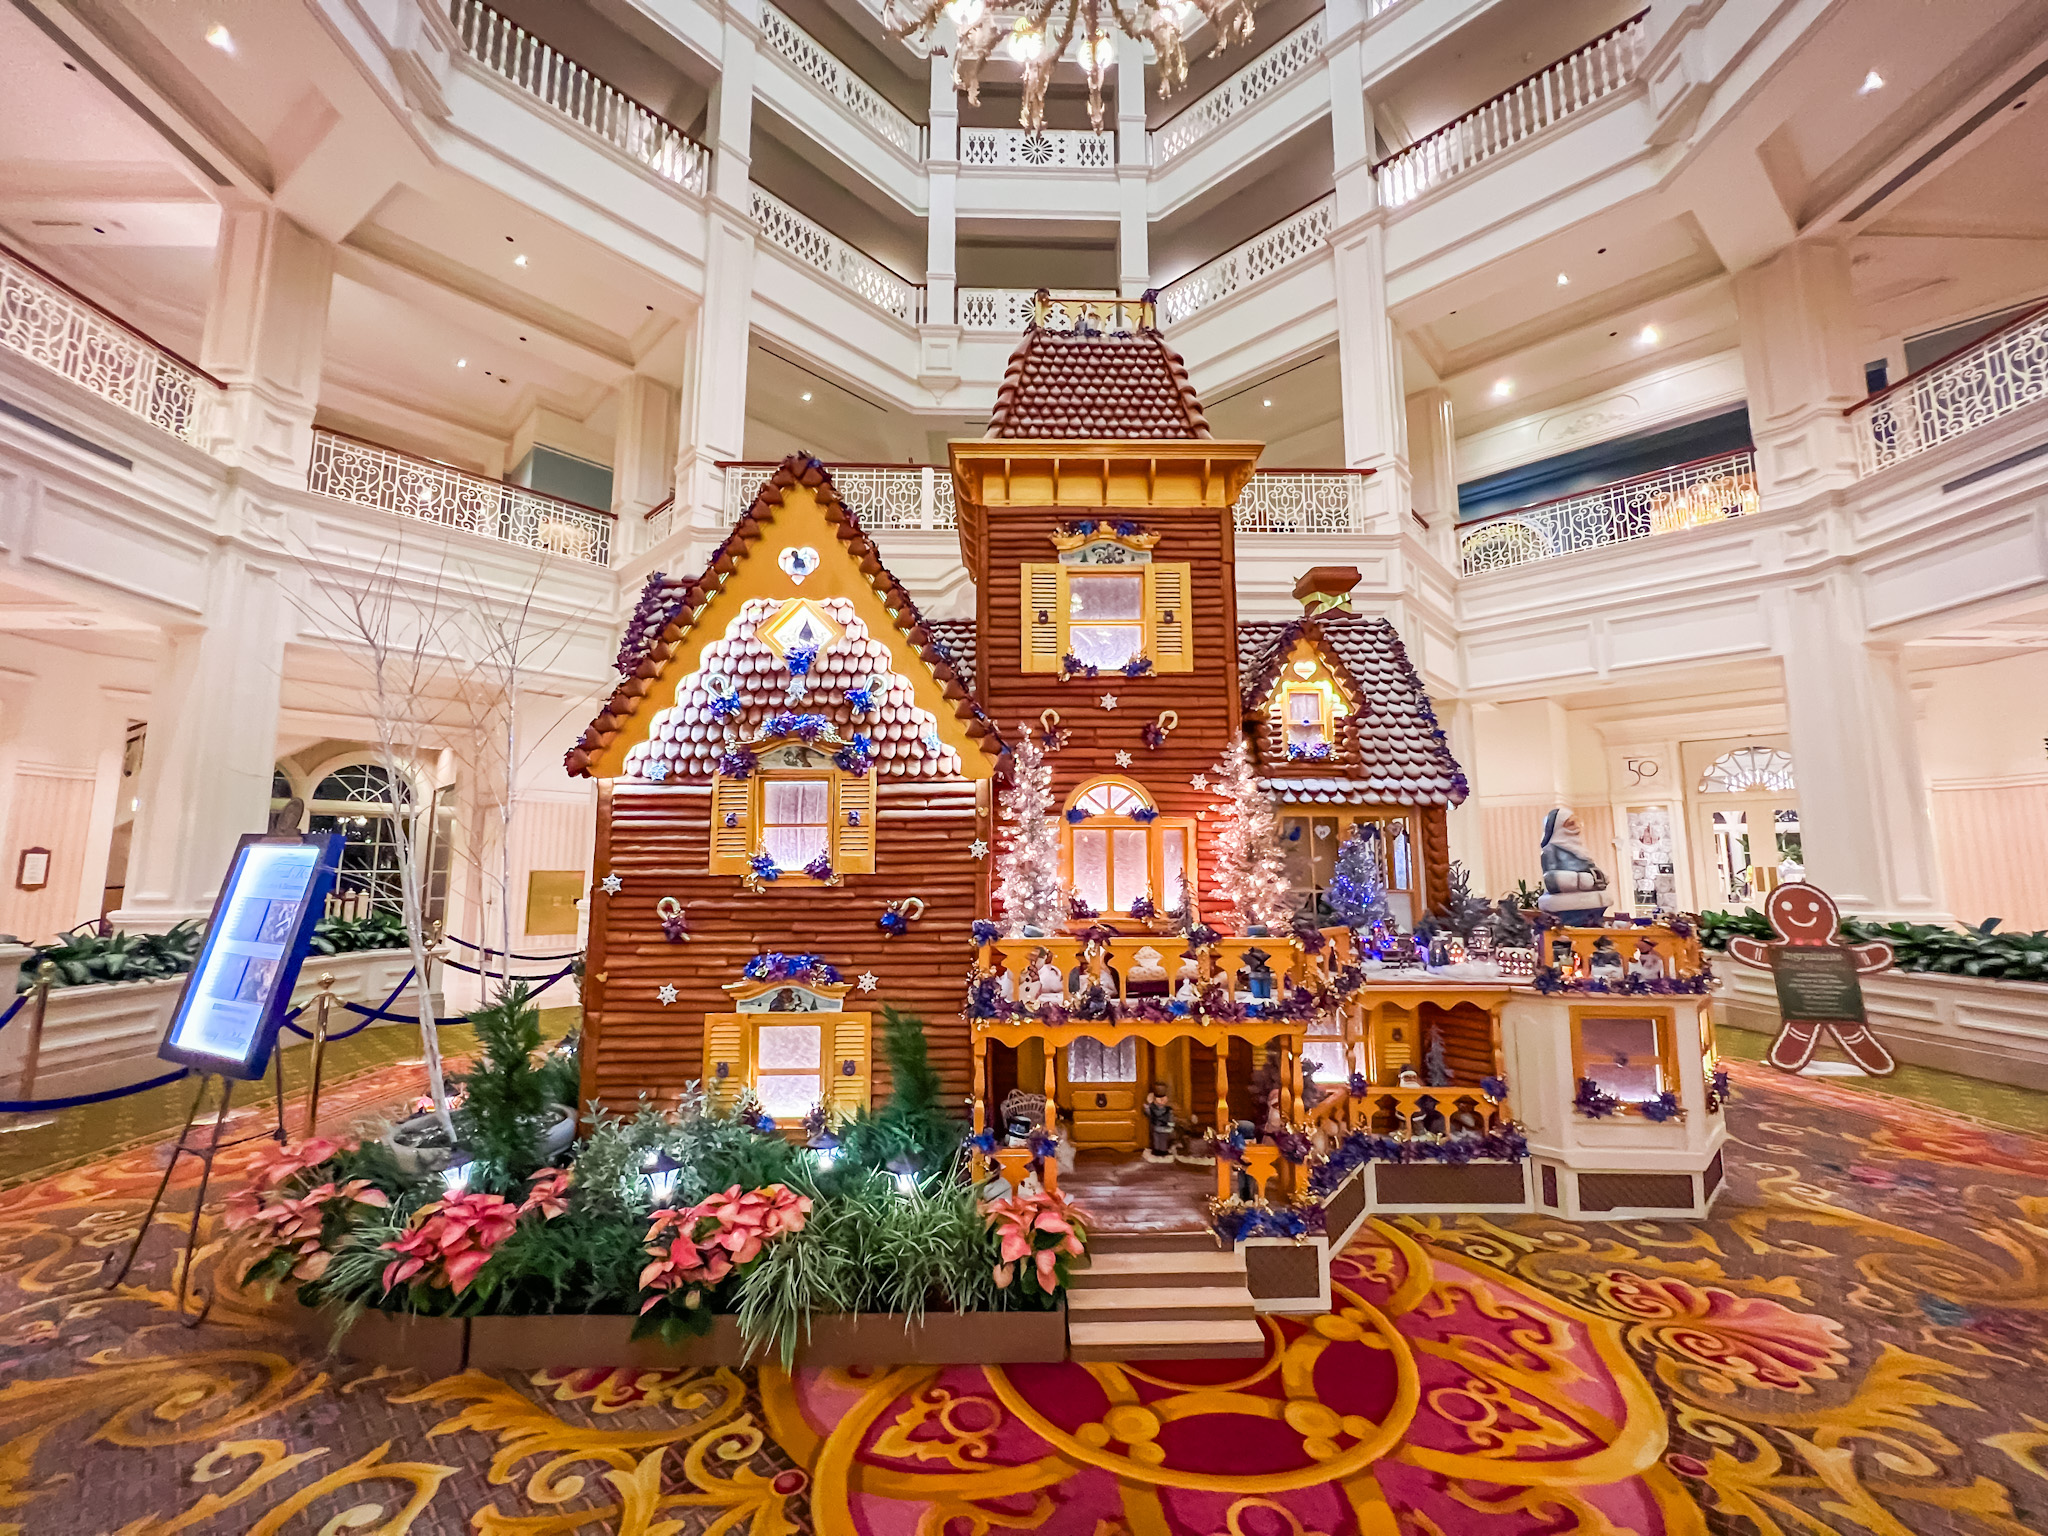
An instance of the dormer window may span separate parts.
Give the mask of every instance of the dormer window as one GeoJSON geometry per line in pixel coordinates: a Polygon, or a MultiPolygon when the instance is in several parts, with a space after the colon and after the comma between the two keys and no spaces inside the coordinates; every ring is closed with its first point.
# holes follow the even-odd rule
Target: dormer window
{"type": "Polygon", "coordinates": [[[1327,750],[1333,742],[1333,728],[1331,700],[1326,690],[1311,686],[1290,688],[1285,691],[1283,702],[1287,749],[1290,757],[1306,757],[1318,755],[1317,748],[1327,750]]]}

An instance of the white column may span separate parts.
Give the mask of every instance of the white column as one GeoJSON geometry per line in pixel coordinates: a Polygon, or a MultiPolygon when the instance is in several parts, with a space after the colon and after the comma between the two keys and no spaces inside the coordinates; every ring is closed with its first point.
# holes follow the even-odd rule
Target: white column
{"type": "Polygon", "coordinates": [[[1433,554],[1445,564],[1454,563],[1458,509],[1454,414],[1448,391],[1437,385],[1408,396],[1404,405],[1412,480],[1411,489],[1414,509],[1428,525],[1427,542],[1433,554]]]}
{"type": "Polygon", "coordinates": [[[206,627],[171,632],[146,710],[147,730],[123,908],[113,916],[118,927],[155,931],[208,912],[238,836],[266,828],[275,755],[283,650],[289,607],[275,568],[226,550],[216,563],[209,586],[206,627]]]}
{"type": "Polygon", "coordinates": [[[636,373],[622,381],[618,393],[618,422],[614,439],[612,509],[631,548],[633,541],[628,526],[673,494],[679,402],[677,392],[657,379],[636,373]]]}
{"type": "Polygon", "coordinates": [[[960,382],[957,280],[958,100],[951,75],[957,35],[953,22],[942,15],[934,31],[929,59],[927,156],[928,226],[926,273],[926,318],[920,329],[919,380],[938,403],[960,382]]]}
{"type": "Polygon", "coordinates": [[[223,210],[199,362],[227,386],[224,407],[215,422],[210,449],[226,462],[258,472],[279,483],[303,486],[310,462],[312,422],[318,401],[333,270],[333,249],[269,206],[232,204],[223,210]]]}
{"type": "Polygon", "coordinates": [[[1139,297],[1152,287],[1149,248],[1149,145],[1146,127],[1145,51],[1142,44],[1118,31],[1115,42],[1115,70],[1117,151],[1116,164],[1119,195],[1118,290],[1122,297],[1139,297]]]}
{"type": "MultiPolygon", "coordinates": [[[[1482,893],[1495,890],[1484,856],[1483,810],[1477,799],[1475,783],[1473,795],[1461,805],[1451,807],[1446,818],[1450,857],[1462,863],[1471,873],[1471,889],[1482,893]]],[[[1470,781],[1474,780],[1477,744],[1472,705],[1464,699],[1438,700],[1434,706],[1451,752],[1470,781]]]]}
{"type": "Polygon", "coordinates": [[[1845,573],[1828,573],[1794,587],[1784,596],[1780,630],[1791,747],[1799,794],[1803,860],[1808,879],[1830,892],[1845,914],[1880,920],[1947,921],[1910,691],[1899,649],[1866,644],[1856,591],[1845,573]]]}
{"type": "Polygon", "coordinates": [[[725,10],[720,78],[713,89],[708,116],[714,152],[712,194],[707,204],[705,284],[702,302],[695,317],[684,390],[676,474],[677,513],[686,515],[700,542],[720,537],[723,476],[716,463],[743,455],[753,270],[757,233],[751,214],[749,169],[752,102],[758,35],[758,8],[748,0],[737,0],[725,10]]]}
{"type": "Polygon", "coordinates": [[[1734,282],[1751,427],[1757,447],[1759,488],[1765,510],[1796,503],[1816,493],[1848,486],[1857,478],[1853,436],[1842,411],[1864,397],[1851,299],[1848,255],[1843,247],[1811,241],[1796,243],[1769,260],[1736,274],[1734,282]]]}

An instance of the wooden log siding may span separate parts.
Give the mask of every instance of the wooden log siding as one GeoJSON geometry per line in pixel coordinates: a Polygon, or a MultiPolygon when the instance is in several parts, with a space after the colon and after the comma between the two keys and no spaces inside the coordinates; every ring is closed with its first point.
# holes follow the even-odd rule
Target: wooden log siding
{"type": "MultiPolygon", "coordinates": [[[[988,569],[977,573],[978,697],[1005,735],[1038,723],[1044,709],[1056,709],[1072,737],[1068,746],[1050,756],[1056,804],[1060,809],[1079,784],[1103,774],[1124,774],[1147,789],[1162,816],[1195,818],[1206,812],[1214,797],[1191,786],[1193,775],[1211,773],[1238,727],[1241,710],[1237,668],[1234,560],[1230,513],[1195,509],[1134,509],[1113,514],[1136,519],[1161,537],[1151,552],[1157,560],[1189,563],[1191,582],[1188,636],[1195,668],[1190,672],[1127,677],[1118,672],[1061,682],[1055,673],[1024,673],[1019,666],[1023,620],[1022,566],[1053,559],[1052,531],[1061,522],[1106,515],[1099,510],[1002,508],[988,513],[988,569]],[[1147,750],[1140,729],[1168,708],[1180,719],[1161,750],[1147,750]],[[1114,760],[1118,749],[1132,753],[1132,766],[1119,769],[1114,760]],[[1107,712],[1098,703],[1103,694],[1115,694],[1119,707],[1107,712]]],[[[1209,888],[1213,865],[1208,821],[1197,823],[1198,903],[1214,917],[1216,904],[1209,888]]],[[[1172,902],[1173,891],[1157,893],[1162,907],[1172,902]]]]}
{"type": "Polygon", "coordinates": [[[848,992],[845,1006],[875,1013],[873,1092],[877,1103],[890,1091],[889,1068],[879,1039],[882,1008],[891,1005],[921,1017],[951,1107],[968,1095],[971,1039],[961,1015],[974,919],[984,911],[984,863],[973,860],[969,844],[988,835],[972,781],[898,782],[878,780],[876,873],[848,876],[840,887],[771,884],[763,894],[749,892],[738,877],[707,874],[710,787],[602,781],[597,871],[620,876],[620,893],[593,895],[583,1095],[628,1113],[641,1093],[669,1097],[701,1076],[704,1015],[731,1010],[723,985],[739,980],[746,961],[766,951],[818,951],[851,983],[869,969],[881,979],[875,993],[848,992]],[[915,895],[927,905],[903,936],[887,937],[876,924],[886,904],[915,895]],[[655,908],[664,895],[684,904],[691,938],[686,944],[666,941],[655,908]],[[656,990],[665,983],[677,986],[678,1000],[664,1007],[656,990]]]}

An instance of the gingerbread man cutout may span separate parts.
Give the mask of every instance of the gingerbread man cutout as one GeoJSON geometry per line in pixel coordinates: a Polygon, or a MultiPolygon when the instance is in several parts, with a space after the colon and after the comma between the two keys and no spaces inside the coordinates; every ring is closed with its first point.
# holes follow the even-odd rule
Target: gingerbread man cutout
{"type": "MultiPolygon", "coordinates": [[[[1730,937],[1727,951],[1737,961],[1778,974],[1778,957],[1788,951],[1839,950],[1853,956],[1853,971],[1861,976],[1880,972],[1892,965],[1892,946],[1879,942],[1851,946],[1838,941],[1839,911],[1830,895],[1816,886],[1796,881],[1779,886],[1769,897],[1765,911],[1779,940],[1772,944],[1744,937],[1730,937]]],[[[1787,1012],[1765,1060],[1786,1072],[1800,1072],[1812,1058],[1823,1027],[1829,1031],[1845,1054],[1868,1075],[1890,1075],[1897,1063],[1860,1018],[1801,1019],[1787,1012]]],[[[1860,1013],[1860,987],[1856,1006],[1860,1013]]]]}

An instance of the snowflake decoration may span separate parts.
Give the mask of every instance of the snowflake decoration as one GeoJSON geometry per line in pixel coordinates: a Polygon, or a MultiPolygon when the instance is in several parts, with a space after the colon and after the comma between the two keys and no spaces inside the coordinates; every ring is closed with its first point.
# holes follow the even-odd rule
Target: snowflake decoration
{"type": "Polygon", "coordinates": [[[1207,775],[1198,773],[1190,778],[1191,787],[1198,791],[1206,791],[1209,786],[1207,775]]]}
{"type": "Polygon", "coordinates": [[[1127,768],[1133,765],[1133,755],[1128,751],[1120,750],[1115,753],[1115,765],[1121,768],[1127,768]]]}
{"type": "Polygon", "coordinates": [[[970,845],[970,856],[976,860],[981,860],[986,858],[990,850],[987,841],[980,839],[976,839],[970,845]]]}
{"type": "Polygon", "coordinates": [[[1105,693],[1099,700],[1100,706],[1106,711],[1114,711],[1118,706],[1118,697],[1112,693],[1105,693]]]}
{"type": "Polygon", "coordinates": [[[615,895],[620,892],[622,885],[620,877],[615,874],[607,874],[600,882],[601,889],[608,895],[615,895]]]}
{"type": "Polygon", "coordinates": [[[863,993],[871,993],[875,991],[878,985],[879,978],[875,973],[868,971],[861,974],[857,979],[858,989],[863,993]]]}
{"type": "Polygon", "coordinates": [[[669,770],[667,763],[660,761],[655,761],[646,765],[643,771],[643,776],[648,782],[661,783],[666,779],[669,770]]]}
{"type": "Polygon", "coordinates": [[[678,990],[673,984],[664,984],[658,989],[657,994],[658,999],[663,1006],[669,1006],[678,1000],[678,990]]]}

